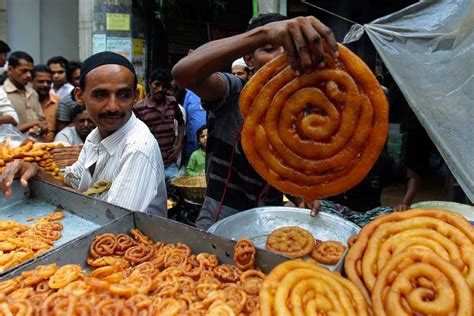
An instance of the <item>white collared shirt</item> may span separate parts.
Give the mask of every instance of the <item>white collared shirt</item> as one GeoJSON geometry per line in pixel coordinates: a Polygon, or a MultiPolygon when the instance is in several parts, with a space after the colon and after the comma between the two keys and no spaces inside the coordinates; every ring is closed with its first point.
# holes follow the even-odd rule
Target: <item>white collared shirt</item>
{"type": "Polygon", "coordinates": [[[82,140],[77,132],[75,125],[66,127],[59,132],[55,137],[53,142],[65,142],[69,144],[74,146],[83,144],[82,140]]]}
{"type": "Polygon", "coordinates": [[[132,113],[130,118],[125,125],[105,139],[101,139],[97,127],[92,131],[87,138],[76,163],[65,170],[65,182],[81,192],[88,190],[99,180],[108,180],[112,182],[111,188],[107,191],[95,196],[98,198],[130,210],[145,212],[161,216],[167,216],[166,203],[167,199],[163,161],[158,143],[145,124],[132,113]],[[89,168],[95,164],[95,174],[91,174],[89,168]]]}
{"type": "Polygon", "coordinates": [[[52,84],[51,86],[51,90],[50,91],[61,98],[69,94],[74,88],[74,86],[67,82],[67,83],[64,84],[57,90],[54,89],[54,85],[52,84]]]}
{"type": "Polygon", "coordinates": [[[18,124],[19,119],[18,115],[15,110],[7,96],[6,92],[2,89],[0,87],[0,116],[11,116],[18,124]]]}

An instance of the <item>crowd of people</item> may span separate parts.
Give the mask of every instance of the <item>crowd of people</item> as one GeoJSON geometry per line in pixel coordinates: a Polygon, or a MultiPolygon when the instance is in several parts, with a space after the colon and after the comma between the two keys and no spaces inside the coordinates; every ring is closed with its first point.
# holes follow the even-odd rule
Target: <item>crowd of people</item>
{"type": "MultiPolygon", "coordinates": [[[[124,57],[111,52],[103,52],[91,56],[82,63],[59,56],[50,58],[45,65],[35,63],[28,53],[20,51],[11,52],[7,44],[0,41],[0,68],[8,61],[8,68],[1,78],[3,82],[0,88],[0,124],[11,124],[31,138],[45,142],[64,142],[74,146],[83,146],[76,163],[64,169],[64,182],[53,178],[33,163],[18,161],[11,163],[1,176],[1,187],[7,196],[11,194],[12,181],[16,176],[24,186],[33,177],[83,192],[107,180],[107,184],[95,197],[126,208],[166,216],[167,187],[172,179],[186,174],[191,176],[206,175],[207,187],[205,199],[196,223],[197,228],[206,229],[220,219],[254,207],[268,205],[283,205],[283,194],[270,186],[257,173],[248,162],[241,145],[240,134],[243,119],[239,109],[239,94],[252,74],[277,55],[285,53],[288,57],[290,65],[297,73],[305,73],[325,62],[321,42],[325,41],[337,57],[337,44],[331,30],[314,17],[288,19],[280,14],[265,14],[252,19],[246,32],[240,35],[210,42],[192,51],[171,69],[157,67],[142,86],[138,82],[133,65],[124,57]],[[232,73],[220,72],[228,68],[232,73]]],[[[387,162],[381,162],[384,167],[375,167],[362,190],[372,187],[370,204],[360,202],[361,188],[330,199],[350,209],[351,213],[362,213],[380,206],[381,190],[386,183],[384,179],[390,175],[379,175],[387,170],[387,162]],[[375,190],[373,176],[379,179],[375,190]]],[[[407,181],[407,193],[402,204],[409,205],[420,181],[407,169],[395,173],[407,181]]],[[[297,197],[287,196],[294,205],[311,208],[313,217],[324,203],[309,204],[297,197]]],[[[344,217],[347,212],[335,208],[339,215],[344,217]]]]}

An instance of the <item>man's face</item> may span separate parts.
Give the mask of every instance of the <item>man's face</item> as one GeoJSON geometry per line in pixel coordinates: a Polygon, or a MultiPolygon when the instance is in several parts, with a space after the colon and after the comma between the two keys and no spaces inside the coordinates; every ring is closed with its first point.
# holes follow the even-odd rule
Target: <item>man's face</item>
{"type": "Polygon", "coordinates": [[[122,127],[127,122],[131,115],[133,106],[136,100],[135,82],[135,78],[132,72],[123,66],[117,65],[103,65],[92,70],[86,75],[84,92],[81,88],[76,88],[75,93],[75,97],[79,104],[85,104],[90,116],[99,129],[100,135],[104,138],[108,136],[122,127]]]}
{"type": "Polygon", "coordinates": [[[244,80],[248,80],[249,79],[248,72],[243,66],[239,65],[234,65],[231,70],[232,74],[233,74],[238,77],[244,80]]]}
{"type": "Polygon", "coordinates": [[[73,71],[71,80],[72,79],[71,83],[74,87],[78,87],[79,86],[80,78],[80,68],[77,68],[73,71]]]}
{"type": "Polygon", "coordinates": [[[4,52],[6,53],[0,53],[0,67],[3,67],[4,66],[6,62],[8,57],[8,53],[4,52]]]}
{"type": "Polygon", "coordinates": [[[31,80],[31,72],[33,68],[33,63],[27,61],[23,59],[19,59],[19,65],[15,67],[9,65],[8,69],[10,78],[16,85],[23,87],[27,85],[31,80]]]}
{"type": "Polygon", "coordinates": [[[170,85],[157,80],[156,80],[152,82],[150,80],[149,84],[149,88],[151,93],[151,97],[154,102],[160,104],[164,103],[166,98],[166,95],[169,93],[170,85]]]}
{"type": "Polygon", "coordinates": [[[74,125],[77,132],[82,139],[85,139],[89,134],[96,126],[96,125],[93,121],[87,110],[86,110],[76,116],[74,120],[74,125]]]}
{"type": "Polygon", "coordinates": [[[66,72],[65,68],[58,63],[54,63],[49,65],[49,67],[52,73],[52,79],[55,86],[61,86],[67,82],[66,76],[66,72]]]}
{"type": "Polygon", "coordinates": [[[52,74],[51,74],[47,72],[37,72],[35,77],[32,81],[32,85],[33,89],[35,89],[38,94],[43,96],[48,95],[51,87],[52,79],[52,74]]]}
{"type": "Polygon", "coordinates": [[[249,67],[254,69],[256,71],[266,64],[268,62],[283,52],[283,47],[276,48],[269,44],[265,46],[259,48],[254,51],[253,54],[245,56],[245,60],[249,67]]]}

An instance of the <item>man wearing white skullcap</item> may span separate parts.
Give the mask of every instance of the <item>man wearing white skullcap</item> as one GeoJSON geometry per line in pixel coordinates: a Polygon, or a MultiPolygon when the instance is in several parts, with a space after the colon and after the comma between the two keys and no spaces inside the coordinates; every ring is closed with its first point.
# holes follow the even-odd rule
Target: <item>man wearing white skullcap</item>
{"type": "Polygon", "coordinates": [[[250,78],[250,71],[245,62],[243,58],[239,58],[232,63],[231,71],[234,75],[239,77],[244,80],[249,80],[250,78]]]}

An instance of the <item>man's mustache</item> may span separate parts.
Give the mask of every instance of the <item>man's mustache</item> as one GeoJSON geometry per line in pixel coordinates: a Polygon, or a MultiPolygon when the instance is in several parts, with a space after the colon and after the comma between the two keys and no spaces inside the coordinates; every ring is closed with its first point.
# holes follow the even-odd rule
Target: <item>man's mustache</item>
{"type": "Polygon", "coordinates": [[[105,112],[99,113],[99,118],[122,118],[126,116],[127,115],[123,112],[110,112],[109,111],[105,112]]]}

